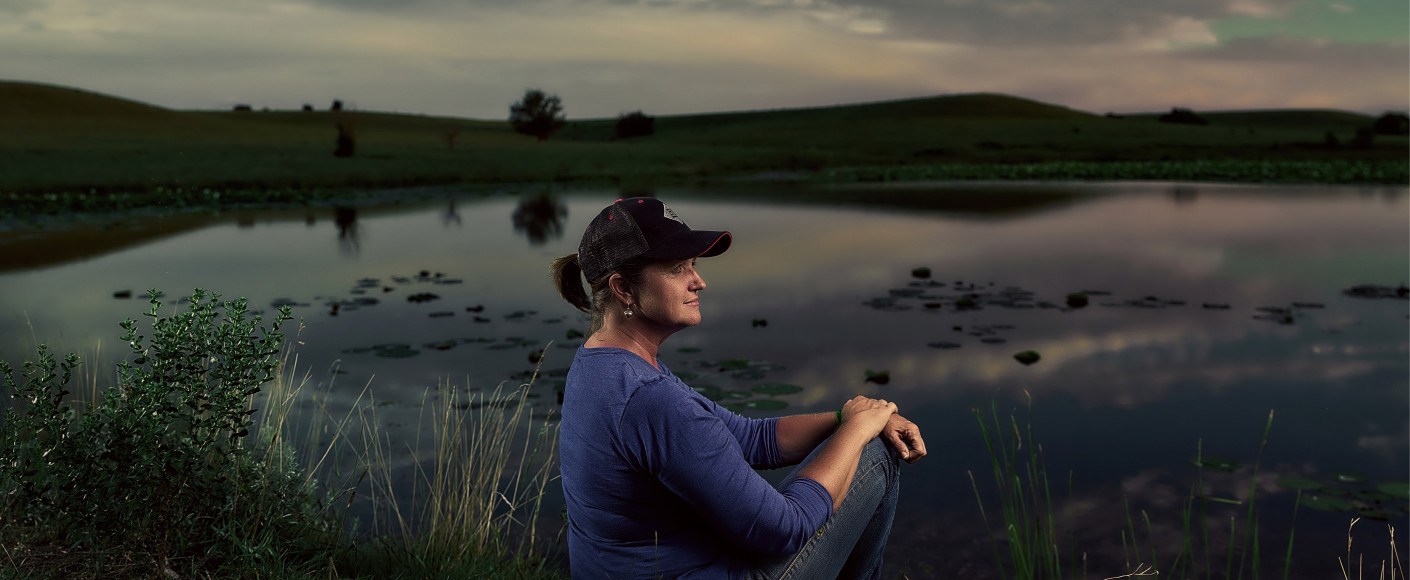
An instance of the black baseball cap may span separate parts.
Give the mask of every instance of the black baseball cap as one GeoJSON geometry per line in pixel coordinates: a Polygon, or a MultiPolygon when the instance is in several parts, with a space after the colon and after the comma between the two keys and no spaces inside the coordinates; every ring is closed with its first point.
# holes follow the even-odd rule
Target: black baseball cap
{"type": "Polygon", "coordinates": [[[589,224],[580,243],[578,254],[579,265],[588,281],[592,282],[612,272],[631,259],[643,256],[659,260],[678,260],[719,255],[727,250],[731,242],[731,234],[726,231],[691,230],[668,206],[656,199],[648,197],[636,197],[617,200],[601,211],[589,224]]]}

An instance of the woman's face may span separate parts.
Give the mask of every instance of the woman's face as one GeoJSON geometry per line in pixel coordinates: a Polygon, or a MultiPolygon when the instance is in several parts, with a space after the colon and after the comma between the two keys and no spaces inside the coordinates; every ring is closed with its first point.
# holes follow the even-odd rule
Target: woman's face
{"type": "Polygon", "coordinates": [[[677,329],[697,325],[701,320],[699,305],[699,292],[706,287],[706,283],[696,270],[694,259],[658,262],[647,267],[644,272],[644,279],[637,292],[637,303],[642,315],[660,324],[677,329]]]}

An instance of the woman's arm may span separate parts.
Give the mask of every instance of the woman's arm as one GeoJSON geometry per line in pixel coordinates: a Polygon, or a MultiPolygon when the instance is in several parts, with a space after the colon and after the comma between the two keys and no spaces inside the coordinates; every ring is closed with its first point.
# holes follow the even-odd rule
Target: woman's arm
{"type": "Polygon", "coordinates": [[[833,412],[788,416],[779,418],[775,427],[775,435],[783,465],[793,465],[801,461],[828,437],[832,435],[838,426],[837,415],[833,412]]]}
{"type": "Polygon", "coordinates": [[[822,485],[832,497],[834,511],[840,507],[858,466],[862,448],[881,433],[897,410],[896,404],[880,399],[873,399],[857,396],[845,404],[842,410],[842,421],[822,451],[805,467],[798,473],[798,477],[811,479],[822,485]]]}

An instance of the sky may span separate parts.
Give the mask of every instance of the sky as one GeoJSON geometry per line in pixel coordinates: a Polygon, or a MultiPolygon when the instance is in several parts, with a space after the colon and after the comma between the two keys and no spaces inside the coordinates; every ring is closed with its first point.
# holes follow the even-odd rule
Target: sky
{"type": "Polygon", "coordinates": [[[89,90],[176,109],[225,109],[239,103],[270,109],[326,108],[334,98],[358,109],[500,120],[529,87],[560,96],[568,118],[614,117],[637,109],[653,115],[805,107],[977,92],[1003,93],[1095,113],[1158,112],[1181,106],[1199,111],[1277,108],[1329,108],[1373,114],[1410,109],[1410,3],[1405,0],[0,0],[0,79],[40,82],[89,90]]]}

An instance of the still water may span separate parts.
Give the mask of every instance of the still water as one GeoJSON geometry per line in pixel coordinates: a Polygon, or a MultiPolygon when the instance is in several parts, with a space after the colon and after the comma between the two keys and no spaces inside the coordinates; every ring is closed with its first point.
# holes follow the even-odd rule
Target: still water
{"type": "MultiPolygon", "coordinates": [[[[1326,577],[1346,555],[1347,524],[1358,515],[1356,553],[1377,564],[1390,555],[1386,522],[1396,525],[1402,555],[1409,530],[1404,501],[1379,489],[1410,480],[1410,347],[1407,302],[1396,290],[1410,280],[1410,216],[1405,189],[1121,183],[1117,184],[912,184],[861,188],[754,185],[718,190],[662,189],[654,191],[695,228],[731,230],[735,238],[729,253],[701,261],[703,323],[668,340],[662,359],[698,388],[750,417],[833,410],[855,393],[886,397],[922,427],[930,457],[906,469],[887,567],[912,577],[986,577],[994,557],[973,485],[991,502],[992,472],[972,409],[992,410],[1023,428],[1026,446],[1041,446],[1058,526],[1097,579],[1123,573],[1126,562],[1169,564],[1180,543],[1184,506],[1199,473],[1190,461],[1198,454],[1229,457],[1235,471],[1202,473],[1206,495],[1241,502],[1256,488],[1264,569],[1281,573],[1290,529],[1297,527],[1293,577],[1326,577]],[[1297,508],[1288,477],[1308,478],[1345,501],[1338,509],[1297,508]],[[1127,555],[1121,546],[1133,522],[1147,557],[1127,555]],[[766,382],[798,385],[797,393],[768,395],[752,391],[766,382]],[[1013,355],[1034,350],[1041,360],[1025,366],[1013,355]],[[1274,415],[1266,447],[1259,449],[1270,412],[1274,415]],[[1346,291],[1367,284],[1383,293],[1346,291]]],[[[577,238],[597,210],[623,193],[603,190],[509,194],[391,205],[287,210],[230,210],[206,216],[126,218],[67,229],[13,227],[0,233],[0,357],[17,364],[41,341],[107,365],[118,352],[119,321],[146,311],[145,289],[161,288],[168,309],[194,287],[248,298],[256,310],[290,303],[298,320],[298,365],[335,411],[376,400],[385,433],[415,440],[422,400],[444,382],[483,392],[503,382],[518,384],[533,370],[532,353],[545,352],[533,412],[548,417],[586,319],[557,297],[548,279],[548,261],[576,250],[577,238]]],[[[1210,533],[1228,535],[1229,515],[1243,504],[1211,516],[1210,533]]],[[[985,505],[992,527],[997,527],[997,504],[985,505]]]]}

